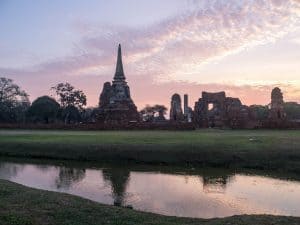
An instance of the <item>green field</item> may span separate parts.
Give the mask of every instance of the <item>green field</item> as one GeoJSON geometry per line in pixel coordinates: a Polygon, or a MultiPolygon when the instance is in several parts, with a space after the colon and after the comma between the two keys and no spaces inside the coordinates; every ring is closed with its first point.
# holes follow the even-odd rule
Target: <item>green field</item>
{"type": "Polygon", "coordinates": [[[256,224],[263,225],[293,225],[300,224],[300,218],[291,217],[261,216],[237,216],[221,219],[212,219],[208,220],[202,219],[196,219],[169,217],[149,213],[145,213],[125,208],[104,205],[70,195],[45,191],[38,190],[26,187],[6,181],[0,180],[0,225],[46,225],[50,224],[69,225],[94,225],[98,224],[105,225],[131,225],[135,224],[144,225],[177,225],[181,224],[214,225],[252,225],[256,224]]]}
{"type": "MultiPolygon", "coordinates": [[[[89,164],[101,162],[123,162],[164,165],[172,165],[200,167],[217,167],[235,169],[247,168],[298,174],[300,173],[300,130],[211,130],[183,131],[58,131],[32,130],[0,130],[0,156],[17,157],[21,160],[28,159],[50,159],[84,161],[89,164]]],[[[70,195],[32,189],[6,181],[0,180],[0,225],[66,224],[129,224],[178,224],[223,225],[251,225],[255,224],[266,225],[293,225],[300,224],[300,219],[291,217],[261,216],[237,216],[221,219],[213,219],[209,220],[169,217],[140,212],[125,208],[104,205],[70,195]]]]}
{"type": "Polygon", "coordinates": [[[300,172],[300,130],[219,130],[209,130],[186,131],[49,131],[35,130],[31,131],[27,130],[0,130],[0,156],[17,157],[72,160],[91,161],[119,162],[120,161],[127,162],[157,164],[175,165],[178,164],[185,165],[236,168],[267,169],[298,173],[300,172]]]}

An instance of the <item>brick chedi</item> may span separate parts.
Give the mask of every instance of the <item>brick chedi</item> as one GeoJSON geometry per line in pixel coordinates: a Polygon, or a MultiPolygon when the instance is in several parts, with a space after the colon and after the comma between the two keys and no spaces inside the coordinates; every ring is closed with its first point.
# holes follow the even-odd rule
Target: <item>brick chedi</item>
{"type": "Polygon", "coordinates": [[[116,71],[112,83],[108,82],[104,83],[103,89],[99,99],[99,106],[98,121],[103,123],[116,124],[116,125],[121,124],[126,124],[132,121],[139,121],[139,115],[136,107],[130,95],[130,90],[126,80],[123,68],[121,48],[121,45],[119,45],[118,50],[117,62],[116,67],[116,71]]]}
{"type": "Polygon", "coordinates": [[[174,122],[184,121],[183,120],[184,118],[182,110],[181,101],[180,95],[176,93],[176,94],[173,95],[171,99],[170,117],[170,120],[174,122]]]}
{"type": "Polygon", "coordinates": [[[284,110],[284,103],[282,91],[277,87],[273,89],[271,95],[271,101],[269,113],[269,119],[272,124],[272,122],[274,123],[283,122],[286,118],[286,114],[284,110]]]}

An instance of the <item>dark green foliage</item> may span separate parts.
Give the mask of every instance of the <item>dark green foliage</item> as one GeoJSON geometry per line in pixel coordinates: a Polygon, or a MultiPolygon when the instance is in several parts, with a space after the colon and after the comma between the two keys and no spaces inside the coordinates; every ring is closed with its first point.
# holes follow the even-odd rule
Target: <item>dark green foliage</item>
{"type": "Polygon", "coordinates": [[[64,120],[65,124],[77,123],[77,122],[81,121],[81,115],[79,111],[75,106],[71,105],[66,107],[65,107],[62,111],[61,115],[63,120],[64,120]]]}
{"type": "Polygon", "coordinates": [[[144,106],[146,107],[140,111],[140,114],[143,120],[148,122],[152,122],[154,120],[155,116],[161,115],[165,115],[168,108],[163,105],[159,105],[157,104],[153,106],[148,105],[144,106]]]}
{"type": "Polygon", "coordinates": [[[99,109],[97,108],[89,107],[84,109],[83,109],[81,113],[81,118],[83,122],[88,123],[92,123],[96,121],[97,114],[99,109]]]}
{"type": "Polygon", "coordinates": [[[83,107],[86,106],[87,101],[86,96],[81,90],[78,90],[73,86],[69,83],[60,83],[53,87],[52,87],[59,99],[59,101],[62,107],[62,111],[61,118],[66,124],[75,123],[77,123],[81,121],[81,114],[83,110],[83,107]]]}
{"type": "Polygon", "coordinates": [[[18,215],[15,213],[9,213],[5,215],[1,215],[1,212],[0,215],[0,221],[1,225],[33,225],[33,224],[28,216],[22,215],[18,215]]]}
{"type": "Polygon", "coordinates": [[[27,115],[29,121],[33,122],[44,123],[49,124],[47,123],[52,123],[57,121],[59,115],[60,105],[52,98],[48,96],[44,96],[37,98],[32,104],[28,110],[27,115]]]}
{"type": "Polygon", "coordinates": [[[28,108],[30,104],[27,93],[24,91],[17,85],[13,83],[13,80],[5,78],[1,77],[3,78],[0,78],[0,122],[5,123],[24,122],[25,118],[25,113],[28,108]]]}
{"type": "Polygon", "coordinates": [[[268,117],[268,115],[269,111],[268,106],[258,105],[251,105],[253,106],[249,106],[255,111],[257,119],[257,120],[262,121],[267,119],[268,117]]]}
{"type": "Polygon", "coordinates": [[[261,225],[296,225],[300,224],[300,219],[295,217],[270,216],[264,215],[246,215],[217,219],[196,219],[173,217],[163,216],[155,214],[141,212],[130,209],[105,205],[97,203],[77,197],[66,194],[43,191],[25,187],[24,186],[1,180],[0,181],[0,225],[47,225],[51,224],[68,225],[72,224],[81,225],[147,225],[181,225],[185,224],[196,225],[261,225]],[[6,195],[1,195],[3,191],[6,195]]]}
{"type": "Polygon", "coordinates": [[[287,102],[285,103],[284,104],[284,111],[286,112],[287,116],[288,119],[293,120],[300,120],[300,104],[299,104],[295,102],[287,102]]]}
{"type": "Polygon", "coordinates": [[[55,92],[59,98],[59,101],[62,107],[65,108],[69,106],[73,106],[79,109],[81,109],[85,106],[87,102],[86,95],[80,90],[75,89],[70,83],[60,83],[53,87],[52,88],[55,92]]]}

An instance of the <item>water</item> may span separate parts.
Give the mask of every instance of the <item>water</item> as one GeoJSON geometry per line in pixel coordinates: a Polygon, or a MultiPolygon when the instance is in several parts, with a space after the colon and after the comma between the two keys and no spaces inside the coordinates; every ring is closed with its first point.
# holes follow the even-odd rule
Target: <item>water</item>
{"type": "Polygon", "coordinates": [[[47,190],[69,193],[106,204],[129,205],[138,210],[168,215],[205,218],[222,217],[241,214],[268,214],[292,216],[300,216],[300,182],[273,178],[262,175],[249,175],[242,173],[235,173],[222,170],[213,170],[209,169],[200,171],[179,169],[164,168],[152,167],[117,167],[111,166],[93,167],[85,165],[68,165],[59,164],[55,165],[27,163],[6,162],[0,162],[0,179],[5,179],[31,187],[47,190]]]}

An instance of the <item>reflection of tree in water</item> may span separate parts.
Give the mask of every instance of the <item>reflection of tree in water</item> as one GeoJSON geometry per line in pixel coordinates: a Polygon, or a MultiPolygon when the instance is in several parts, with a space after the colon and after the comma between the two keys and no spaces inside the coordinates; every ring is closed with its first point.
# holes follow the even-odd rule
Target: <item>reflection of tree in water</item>
{"type": "Polygon", "coordinates": [[[24,168],[25,167],[24,165],[20,165],[12,163],[10,163],[0,162],[0,178],[3,179],[10,179],[16,177],[20,171],[21,172],[24,168]]]}
{"type": "Polygon", "coordinates": [[[57,189],[68,189],[75,183],[77,183],[81,181],[85,178],[85,169],[71,168],[64,167],[60,167],[59,170],[59,174],[55,181],[57,189]]]}
{"type": "Polygon", "coordinates": [[[104,180],[110,183],[114,200],[114,205],[119,205],[117,206],[123,205],[125,198],[125,194],[127,186],[129,181],[130,175],[130,171],[125,169],[126,168],[106,168],[102,170],[104,180]]]}
{"type": "Polygon", "coordinates": [[[227,183],[231,181],[232,177],[232,175],[225,174],[223,175],[203,175],[202,180],[203,178],[203,188],[204,192],[211,193],[223,193],[225,192],[227,183]]]}

